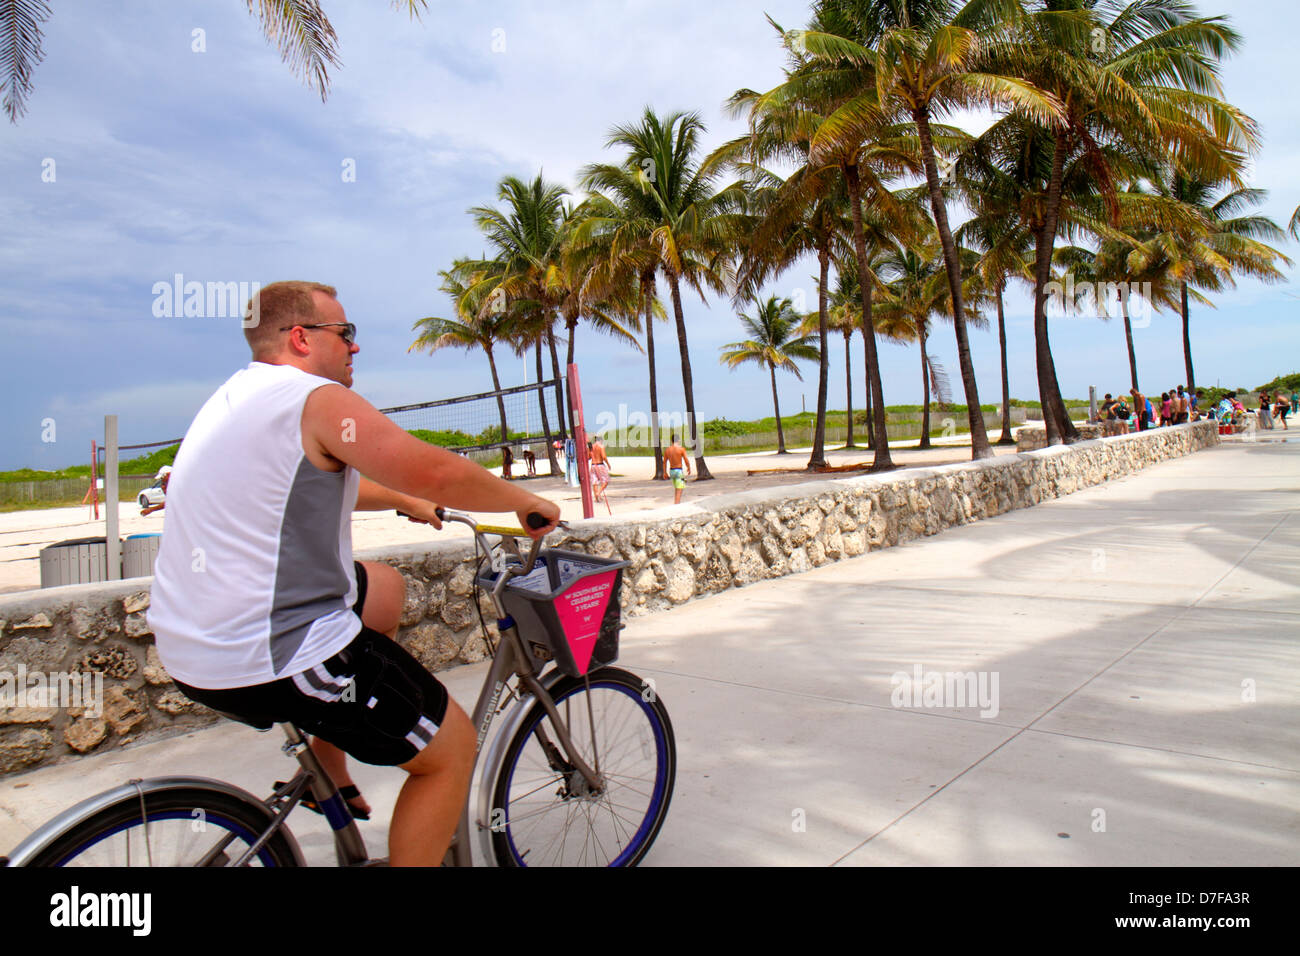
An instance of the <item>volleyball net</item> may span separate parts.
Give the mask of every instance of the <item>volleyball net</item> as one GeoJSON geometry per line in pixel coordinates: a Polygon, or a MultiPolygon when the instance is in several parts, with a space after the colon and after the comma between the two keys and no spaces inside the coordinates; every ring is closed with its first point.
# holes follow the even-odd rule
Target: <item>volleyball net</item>
{"type": "Polygon", "coordinates": [[[563,435],[567,428],[567,412],[560,380],[550,380],[470,395],[381,409],[382,413],[404,430],[430,443],[458,452],[480,451],[512,446],[544,445],[563,435]]]}

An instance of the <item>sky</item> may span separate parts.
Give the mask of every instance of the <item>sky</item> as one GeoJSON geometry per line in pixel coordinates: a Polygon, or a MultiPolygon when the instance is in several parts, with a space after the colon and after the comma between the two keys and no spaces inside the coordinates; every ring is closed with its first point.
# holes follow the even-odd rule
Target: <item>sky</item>
{"type": "MultiPolygon", "coordinates": [[[[487,251],[466,210],[494,202],[501,177],[543,175],[573,191],[583,165],[620,159],[603,145],[611,127],[636,120],[645,108],[699,111],[707,127],[706,150],[743,131],[743,122],[725,117],[721,103],[738,88],[768,89],[781,81],[784,54],[764,12],[787,28],[804,25],[807,0],[748,2],[434,2],[418,23],[382,4],[324,0],[342,52],[326,103],[290,72],[240,0],[60,0],[44,29],[44,50],[26,116],[0,130],[0,209],[10,226],[0,237],[0,326],[5,338],[0,468],[57,468],[88,460],[90,439],[103,440],[104,414],[118,414],[120,442],[137,443],[180,437],[205,399],[249,359],[237,317],[167,315],[161,305],[176,282],[261,283],[292,278],[330,283],[359,331],[354,388],[380,408],[479,392],[492,387],[482,352],[407,353],[417,319],[453,315],[437,277],[455,258],[487,251]]],[[[1288,0],[1217,1],[1200,12],[1227,13],[1246,42],[1223,70],[1227,98],[1259,121],[1265,136],[1252,183],[1271,192],[1262,211],[1284,226],[1300,200],[1300,110],[1293,51],[1300,9],[1288,0]]],[[[1248,279],[1214,299],[1218,309],[1192,308],[1192,343],[1199,384],[1252,387],[1300,368],[1300,289],[1291,266],[1285,283],[1269,286],[1248,279]]],[[[699,418],[751,419],[772,414],[768,374],[757,366],[729,371],[717,361],[720,346],[744,336],[729,300],[683,296],[699,418]]],[[[1127,389],[1128,373],[1122,323],[1061,316],[1051,328],[1058,375],[1066,396],[1127,389]]],[[[587,417],[648,409],[645,357],[582,327],[575,342],[587,417]]],[[[1134,335],[1143,386],[1159,392],[1184,380],[1180,324],[1176,314],[1155,313],[1134,335]]],[[[1030,299],[1018,290],[1006,302],[1012,397],[1036,398],[1030,299]]],[[[883,387],[888,405],[921,401],[920,357],[913,347],[881,344],[883,387]]],[[[671,324],[656,335],[661,410],[683,409],[679,358],[671,324]]],[[[970,337],[982,402],[999,400],[996,324],[970,337]]],[[[787,374],[778,380],[783,413],[816,407],[816,368],[805,365],[803,382],[787,374]]],[[[798,297],[815,308],[815,262],[809,260],[772,282],[764,293],[798,297]]],[[[962,399],[952,327],[938,326],[930,345],[962,399]]],[[[831,407],[844,407],[843,341],[834,337],[830,359],[831,407]]],[[[519,359],[502,360],[503,386],[522,384],[531,373],[519,359]]],[[[854,407],[862,407],[861,339],[853,341],[854,407]]],[[[1300,247],[1288,240],[1282,250],[1300,261],[1300,247]]]]}

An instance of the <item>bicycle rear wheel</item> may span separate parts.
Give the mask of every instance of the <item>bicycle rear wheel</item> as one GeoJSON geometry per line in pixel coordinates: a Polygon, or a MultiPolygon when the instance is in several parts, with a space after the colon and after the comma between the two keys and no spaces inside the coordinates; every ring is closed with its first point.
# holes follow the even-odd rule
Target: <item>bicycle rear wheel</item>
{"type": "Polygon", "coordinates": [[[672,727],[666,709],[646,681],[621,669],[605,667],[589,675],[589,688],[582,678],[562,678],[549,692],[580,756],[601,775],[603,786],[593,790],[566,759],[552,722],[540,703],[535,702],[508,745],[492,786],[491,843],[498,866],[631,866],[639,862],[649,849],[664,822],[675,782],[676,752],[672,727]]]}
{"type": "MultiPolygon", "coordinates": [[[[248,851],[268,825],[267,811],[231,795],[198,788],[177,788],[146,793],[142,802],[139,795],[128,796],[71,825],[27,864],[31,866],[61,867],[68,866],[231,866],[248,851]]],[[[289,838],[281,828],[249,862],[254,866],[294,866],[298,864],[289,838]]]]}

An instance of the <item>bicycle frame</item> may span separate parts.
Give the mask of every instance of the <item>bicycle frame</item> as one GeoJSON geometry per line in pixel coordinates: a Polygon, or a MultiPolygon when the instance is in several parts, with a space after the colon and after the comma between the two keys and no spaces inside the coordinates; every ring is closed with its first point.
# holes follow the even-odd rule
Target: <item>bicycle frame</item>
{"type": "MultiPolygon", "coordinates": [[[[499,640],[491,669],[479,695],[471,718],[476,731],[476,766],[492,722],[504,707],[499,701],[511,676],[517,677],[525,694],[520,695],[502,731],[498,734],[482,766],[486,776],[496,765],[513,732],[529,711],[528,696],[541,703],[551,721],[562,748],[571,765],[582,774],[593,789],[601,789],[602,781],[598,768],[593,769],[580,756],[548,692],[549,687],[563,676],[556,668],[539,677],[535,676],[518,630],[504,610],[499,596],[511,578],[528,574],[534,566],[542,541],[536,539],[526,561],[519,553],[510,529],[480,526],[471,516],[444,510],[441,519],[457,521],[473,528],[479,544],[490,559],[494,551],[483,536],[484,531],[503,533],[499,547],[521,561],[516,565],[501,564],[497,581],[490,594],[497,617],[499,640]]],[[[470,843],[471,824],[467,799],[449,854],[455,866],[472,866],[470,843]]],[[[480,788],[477,829],[485,859],[491,859],[490,833],[491,829],[490,780],[484,779],[480,788]]]]}

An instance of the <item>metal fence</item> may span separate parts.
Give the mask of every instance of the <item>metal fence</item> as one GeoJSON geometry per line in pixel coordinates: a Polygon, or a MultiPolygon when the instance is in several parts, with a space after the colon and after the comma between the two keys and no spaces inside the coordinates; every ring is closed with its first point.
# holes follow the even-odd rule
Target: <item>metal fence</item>
{"type": "MultiPolygon", "coordinates": [[[[89,489],[89,478],[75,478],[37,481],[0,482],[0,503],[17,503],[41,501],[62,501],[79,500],[89,489]]],[[[152,475],[140,476],[119,476],[119,490],[123,500],[134,498],[139,491],[153,483],[155,479],[152,475]]],[[[104,491],[100,489],[100,501],[104,500],[104,491]]]]}

